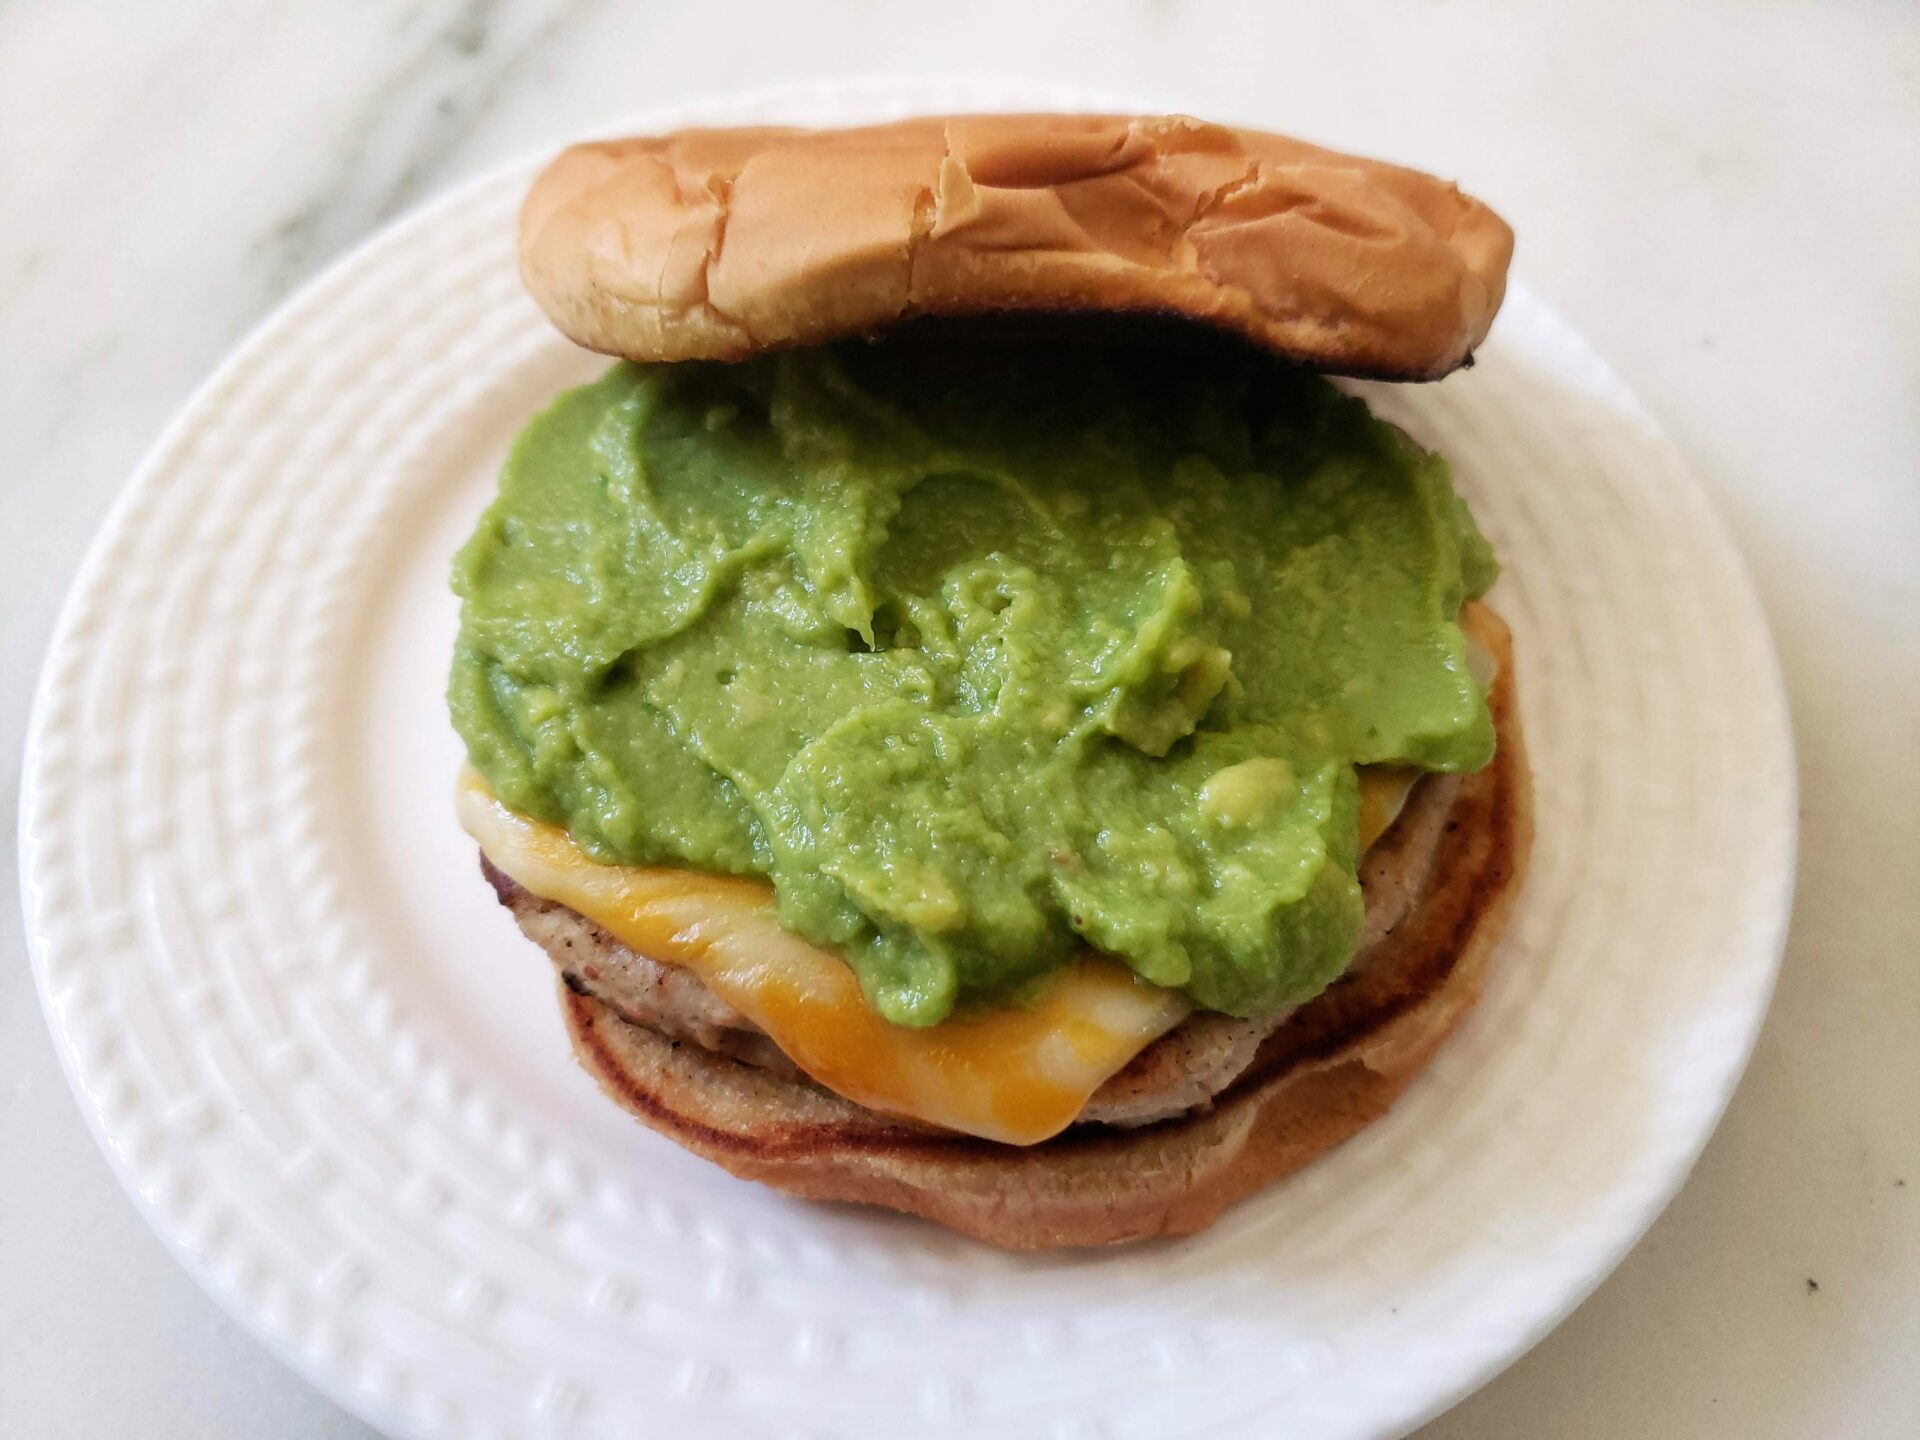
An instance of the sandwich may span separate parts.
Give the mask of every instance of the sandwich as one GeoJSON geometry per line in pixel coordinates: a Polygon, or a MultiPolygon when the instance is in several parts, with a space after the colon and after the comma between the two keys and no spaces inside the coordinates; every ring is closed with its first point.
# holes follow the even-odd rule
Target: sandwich
{"type": "Polygon", "coordinates": [[[1427,174],[1182,116],[930,117],[853,130],[709,129],[572,147],[540,174],[520,214],[521,273],[536,302],[567,337],[615,362],[528,422],[453,573],[462,608],[448,700],[468,757],[456,804],[495,895],[552,963],[574,1053],[608,1096],[654,1130],[729,1171],[805,1198],[890,1206],[1006,1248],[1085,1247],[1195,1231],[1382,1115],[1474,1003],[1527,862],[1532,810],[1508,631],[1484,599],[1498,568],[1446,466],[1326,376],[1430,382],[1471,361],[1502,300],[1512,233],[1488,207],[1427,174]]]}

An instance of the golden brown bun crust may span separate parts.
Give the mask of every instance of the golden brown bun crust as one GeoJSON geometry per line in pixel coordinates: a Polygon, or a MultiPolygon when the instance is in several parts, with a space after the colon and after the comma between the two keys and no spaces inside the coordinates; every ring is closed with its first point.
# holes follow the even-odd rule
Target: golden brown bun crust
{"type": "Polygon", "coordinates": [[[562,987],[562,1000],[578,1058],[609,1094],[651,1127],[732,1172],[811,1199],[872,1203],[924,1216],[988,1243],[1015,1249],[1100,1245],[1201,1230],[1240,1200],[1303,1165],[1383,1114],[1471,1006],[1524,874],[1532,833],[1531,784],[1515,700],[1508,631],[1485,607],[1472,606],[1469,623],[1500,664],[1490,699],[1500,742],[1495,761],[1463,783],[1425,895],[1368,968],[1304,1006],[1264,1043],[1250,1066],[1211,1109],[1130,1131],[1088,1125],[1026,1150],[895,1122],[810,1086],[686,1045],[677,1045],[562,987]]]}
{"type": "Polygon", "coordinates": [[[520,258],[527,287],[559,329],[585,347],[638,360],[739,359],[760,351],[878,332],[914,318],[1118,313],[1173,317],[1206,325],[1326,372],[1404,379],[1435,379],[1464,362],[1485,336],[1503,296],[1513,234],[1491,209],[1432,176],[1256,131],[1231,129],[1180,116],[995,115],[928,117],[854,130],[700,130],[570,147],[536,180],[520,216],[520,258]]]}

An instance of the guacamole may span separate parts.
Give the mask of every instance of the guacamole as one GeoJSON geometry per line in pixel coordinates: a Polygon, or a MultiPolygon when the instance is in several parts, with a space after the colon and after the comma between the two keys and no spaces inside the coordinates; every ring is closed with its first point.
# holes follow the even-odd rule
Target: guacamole
{"type": "Polygon", "coordinates": [[[493,504],[454,563],[463,619],[450,682],[451,712],[475,766],[510,807],[565,826],[597,858],[767,876],[785,927],[843,953],[878,1011],[899,1024],[933,1024],[960,1002],[1002,1000],[1091,945],[1207,1008],[1251,1016],[1312,997],[1347,967],[1359,935],[1356,765],[1384,762],[1459,772],[1484,765],[1495,743],[1484,695],[1470,674],[1457,611],[1493,579],[1492,556],[1436,459],[1320,379],[1249,352],[899,339],[784,352],[739,364],[615,365],[599,381],[561,396],[518,437],[493,504]]]}

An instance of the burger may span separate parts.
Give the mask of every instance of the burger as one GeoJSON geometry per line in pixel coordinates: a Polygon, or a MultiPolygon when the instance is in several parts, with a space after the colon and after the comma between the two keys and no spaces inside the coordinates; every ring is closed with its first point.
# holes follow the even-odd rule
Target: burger
{"type": "Polygon", "coordinates": [[[523,205],[518,242],[525,284],[561,332],[616,363],[527,423],[453,575],[463,609],[448,698],[469,758],[457,804],[496,895],[557,968],[563,1019],[581,1065],[642,1123],[731,1172],[801,1196],[906,1210],[1005,1248],[1077,1247],[1194,1231],[1382,1115],[1472,1005],[1525,867],[1531,808],[1507,629],[1482,600],[1497,567],[1445,465],[1324,375],[1430,382],[1469,362],[1501,303],[1512,233],[1486,206],[1426,174],[1176,115],[931,117],[853,130],[718,129],[574,146],[544,170],[523,205]]]}

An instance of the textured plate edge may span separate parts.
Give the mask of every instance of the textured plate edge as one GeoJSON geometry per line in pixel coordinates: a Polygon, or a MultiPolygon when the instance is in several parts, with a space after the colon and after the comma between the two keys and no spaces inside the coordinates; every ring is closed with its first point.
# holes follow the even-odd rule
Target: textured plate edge
{"type": "Polygon", "coordinates": [[[1400,1440],[1473,1396],[1521,1360],[1592,1297],[1630,1255],[1690,1181],[1747,1073],[1777,990],[1798,891],[1800,826],[1798,749],[1792,725],[1791,698],[1773,629],[1751,568],[1711,493],[1672,436],[1621,373],[1554,307],[1521,280],[1509,279],[1508,299],[1524,298],[1576,345],[1606,388],[1608,404],[1639,429],[1642,438],[1685,483],[1702,523],[1690,539],[1713,550],[1732,597],[1756,619],[1764,664],[1769,713],[1751,723],[1770,729],[1781,754],[1785,782],[1776,799],[1779,867],[1785,878],[1764,926],[1766,963],[1737,1052],[1688,1150],[1660,1191],[1643,1202],[1643,1213],[1624,1231],[1592,1276],[1531,1326],[1520,1326],[1503,1354],[1493,1355],[1459,1387],[1397,1418],[1383,1417],[1377,1440],[1400,1440]]]}
{"type": "MultiPolygon", "coordinates": [[[[160,456],[172,447],[206,397],[246,362],[263,335],[372,249],[422,225],[559,149],[563,140],[527,148],[433,195],[375,229],[309,277],[242,333],[215,367],[183,400],[117,492],[70,582],[41,659],[20,763],[21,785],[17,821],[22,916],[36,994],[68,1087],[112,1174],[164,1248],[229,1317],[320,1393],[384,1433],[425,1439],[464,1432],[435,1426],[349,1381],[347,1372],[312,1358],[257,1314],[167,1224],[110,1135],[80,1076],[73,1041],[48,991],[47,946],[42,930],[34,820],[44,804],[35,757],[45,746],[52,704],[52,661],[65,651],[83,599],[160,456]]],[[[1559,1304],[1491,1345],[1457,1385],[1418,1405],[1383,1405],[1349,1433],[1377,1440],[1406,1435],[1488,1385],[1560,1325],[1613,1274],[1690,1179],[1748,1069],[1777,986],[1797,890],[1799,835],[1799,775],[1787,685],[1772,627],[1749,566],[1709,491],[1663,426],[1615,368],[1557,311],[1517,278],[1509,285],[1509,299],[1524,299],[1579,349],[1614,409],[1684,482],[1700,521],[1693,543],[1711,548],[1731,597],[1757,619],[1770,713],[1750,720],[1756,731],[1764,724],[1780,751],[1786,783],[1777,794],[1780,869],[1788,879],[1755,937],[1764,936],[1767,958],[1737,1050],[1687,1152],[1657,1194],[1635,1200],[1639,1213],[1588,1278],[1559,1304]]],[[[1034,95],[1025,108],[1154,110],[1155,106],[1032,76],[980,72],[950,75],[862,75],[687,98],[645,112],[720,115],[732,111],[834,102],[878,108],[904,101],[914,108],[954,93],[1034,95]]],[[[585,129],[569,137],[615,134],[645,120],[644,114],[585,129]]]]}
{"type": "Polygon", "coordinates": [[[21,913],[36,996],[68,1090],[113,1178],[167,1254],[226,1315],[319,1394],[384,1434],[431,1440],[457,1432],[427,1429],[379,1396],[350,1384],[346,1370],[324,1367],[266,1321],[174,1230],[142,1189],[133,1165],[121,1152],[81,1077],[73,1038],[49,992],[48,947],[42,924],[36,821],[42,809],[42,778],[34,759],[45,748],[54,705],[52,664],[67,648],[87,592],[106,563],[112,537],[122,528],[162,458],[188,429],[206,397],[250,361],[259,342],[311,296],[395,234],[416,228],[531,162],[542,152],[531,148],[439,192],[373,230],[297,285],[235,340],[218,363],[182,400],[120,487],[95,531],[63,597],[40,662],[20,762],[21,784],[16,823],[21,913]]]}

